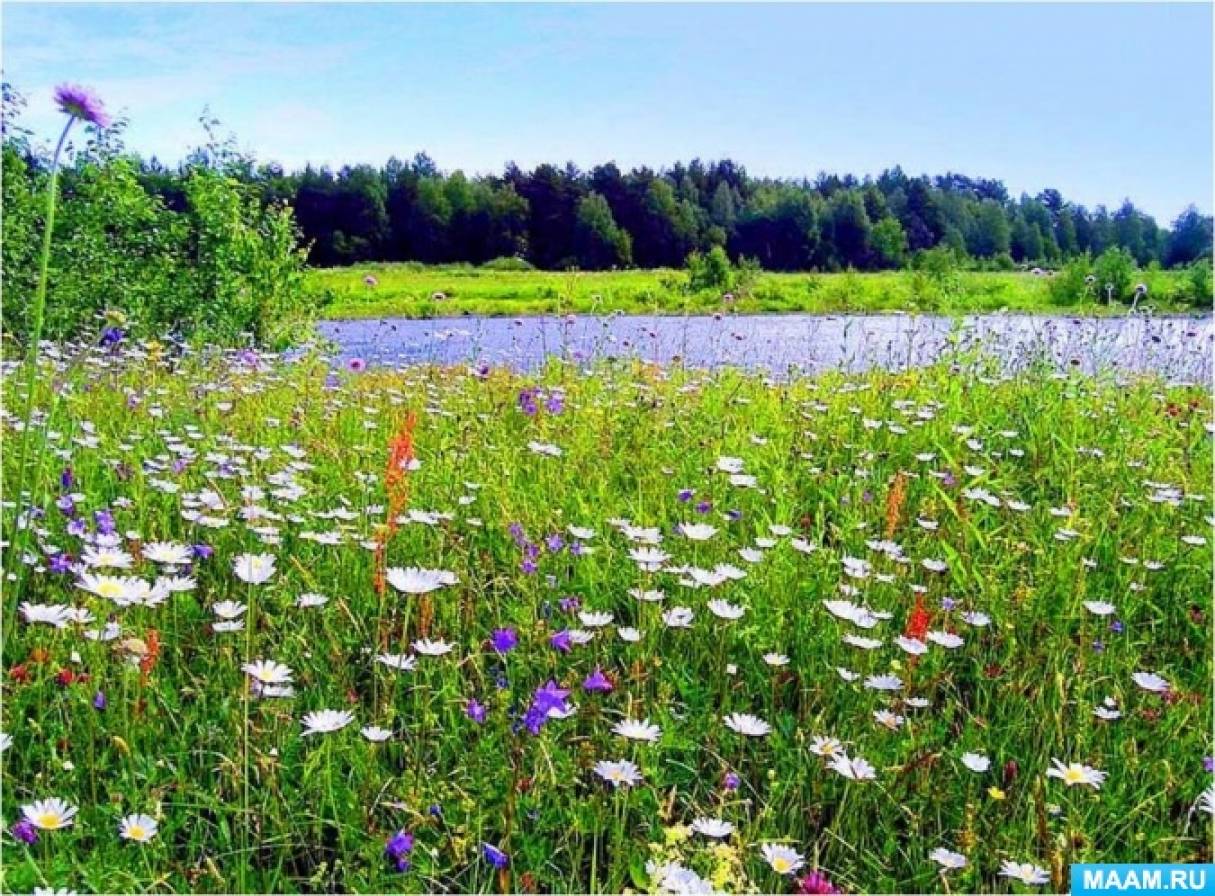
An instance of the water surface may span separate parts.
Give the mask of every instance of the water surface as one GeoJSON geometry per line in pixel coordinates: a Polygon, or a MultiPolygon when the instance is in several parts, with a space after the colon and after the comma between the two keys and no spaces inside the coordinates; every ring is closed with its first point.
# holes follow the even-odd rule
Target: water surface
{"type": "Polygon", "coordinates": [[[397,366],[423,363],[503,365],[532,371],[552,355],[584,364],[601,359],[636,358],[665,364],[675,362],[700,367],[731,365],[777,373],[814,372],[832,367],[856,371],[876,367],[898,369],[930,363],[975,349],[991,354],[1009,372],[1042,361],[1058,369],[1150,371],[1181,381],[1210,381],[1214,330],[1211,317],[1163,317],[1073,318],[1056,316],[993,314],[955,318],[926,315],[797,315],[763,316],[635,316],[629,315],[509,318],[369,319],[324,322],[319,325],[322,336],[336,344],[341,360],[360,358],[371,364],[397,366]]]}

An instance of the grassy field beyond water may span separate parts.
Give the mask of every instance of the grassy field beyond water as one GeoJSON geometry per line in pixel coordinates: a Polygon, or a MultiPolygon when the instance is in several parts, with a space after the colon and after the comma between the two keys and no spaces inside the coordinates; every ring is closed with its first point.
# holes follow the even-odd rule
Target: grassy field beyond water
{"type": "MultiPolygon", "coordinates": [[[[378,317],[430,317],[468,315],[509,316],[568,313],[582,314],[619,312],[642,314],[711,313],[730,310],[745,313],[826,313],[916,311],[948,314],[1011,311],[1068,314],[1125,313],[1130,304],[1115,302],[1111,307],[1090,292],[1065,305],[1053,300],[1049,286],[1051,278],[1026,272],[956,272],[943,279],[912,271],[824,274],[802,273],[760,273],[751,285],[725,300],[721,290],[688,291],[686,272],[674,270],[631,270],[607,272],[502,271],[465,265],[429,267],[413,264],[376,264],[308,271],[304,286],[305,294],[328,301],[321,314],[329,318],[378,317]]],[[[1150,291],[1144,303],[1159,311],[1195,310],[1184,303],[1185,272],[1140,272],[1150,291]]]]}

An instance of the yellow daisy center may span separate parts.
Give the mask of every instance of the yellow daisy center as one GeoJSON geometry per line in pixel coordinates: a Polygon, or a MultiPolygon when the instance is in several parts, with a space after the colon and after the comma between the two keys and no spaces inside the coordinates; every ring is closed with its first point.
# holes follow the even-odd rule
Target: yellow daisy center
{"type": "Polygon", "coordinates": [[[121,595],[123,590],[122,585],[116,582],[110,581],[103,581],[98,584],[96,591],[100,596],[108,598],[113,598],[121,595]]]}
{"type": "Polygon", "coordinates": [[[772,866],[777,872],[784,873],[790,869],[790,863],[788,859],[779,856],[773,859],[772,866]]]}
{"type": "Polygon", "coordinates": [[[1064,779],[1067,784],[1075,784],[1083,782],[1085,776],[1083,770],[1073,766],[1064,769],[1064,779]]]}
{"type": "Polygon", "coordinates": [[[129,827],[128,832],[129,837],[134,840],[142,840],[146,839],[147,833],[145,828],[137,823],[129,827]]]}
{"type": "Polygon", "coordinates": [[[61,816],[59,813],[47,811],[38,815],[36,822],[38,826],[47,829],[56,828],[60,826],[61,822],[61,816]]]}

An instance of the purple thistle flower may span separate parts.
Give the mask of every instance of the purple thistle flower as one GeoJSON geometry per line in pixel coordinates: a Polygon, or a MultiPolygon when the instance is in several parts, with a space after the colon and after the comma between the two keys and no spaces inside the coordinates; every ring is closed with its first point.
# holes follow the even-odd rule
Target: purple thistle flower
{"type": "Polygon", "coordinates": [[[73,471],[71,467],[65,467],[60,474],[60,484],[62,489],[66,490],[73,487],[75,481],[73,471]]]}
{"type": "Polygon", "coordinates": [[[199,543],[192,546],[192,551],[197,558],[202,559],[210,558],[214,554],[214,549],[210,546],[204,543],[199,543]]]}
{"type": "Polygon", "coordinates": [[[105,535],[113,535],[116,531],[116,523],[112,514],[109,510],[103,509],[95,511],[94,515],[97,525],[99,533],[105,535]]]}
{"type": "Polygon", "coordinates": [[[1215,757],[1209,756],[1204,756],[1203,763],[1204,770],[1208,773],[1215,772],[1215,757]]]}
{"type": "Polygon", "coordinates": [[[78,517],[70,520],[67,525],[67,530],[68,534],[77,537],[81,537],[87,534],[88,528],[87,523],[82,519],[78,517]]]}
{"type": "Polygon", "coordinates": [[[568,653],[572,648],[572,643],[570,634],[568,630],[563,630],[553,634],[550,638],[550,645],[561,652],[568,653]]]}
{"type": "Polygon", "coordinates": [[[576,540],[571,542],[569,550],[570,554],[575,557],[582,556],[585,552],[585,547],[582,542],[576,540]]]}
{"type": "Polygon", "coordinates": [[[582,685],[583,690],[590,692],[598,692],[607,693],[613,690],[613,684],[601,670],[597,665],[594,670],[584,681],[582,685]]]}
{"type": "Polygon", "coordinates": [[[468,718],[479,725],[485,723],[487,716],[486,707],[475,699],[468,699],[465,712],[468,718]]]}
{"type": "Polygon", "coordinates": [[[834,885],[826,875],[819,871],[811,871],[797,881],[798,887],[797,892],[809,896],[831,896],[840,892],[838,888],[834,885]]]}
{"type": "Polygon", "coordinates": [[[726,791],[734,791],[738,789],[741,783],[741,779],[737,773],[730,771],[725,774],[723,780],[723,786],[726,791]]]}
{"type": "Polygon", "coordinates": [[[956,607],[956,601],[949,597],[943,597],[941,601],[941,606],[943,610],[950,611],[956,607]]]}
{"type": "Polygon", "coordinates": [[[527,558],[520,563],[520,570],[525,574],[531,575],[536,573],[538,569],[536,562],[533,559],[527,558]]]}
{"type": "Polygon", "coordinates": [[[559,599],[558,605],[562,611],[568,613],[573,612],[579,609],[581,605],[581,601],[579,597],[575,596],[566,596],[559,599]]]}
{"type": "Polygon", "coordinates": [[[694,491],[686,488],[679,491],[677,495],[677,500],[682,503],[688,503],[694,495],[694,491]]]}
{"type": "Polygon", "coordinates": [[[1110,623],[1109,630],[1115,634],[1121,634],[1124,630],[1124,626],[1122,622],[1118,620],[1115,620],[1110,623]]]}
{"type": "Polygon", "coordinates": [[[348,360],[346,366],[348,370],[355,373],[359,373],[365,370],[367,366],[367,362],[361,358],[356,357],[348,360]]]}
{"type": "Polygon", "coordinates": [[[108,127],[112,121],[100,99],[92,90],[79,85],[65,83],[57,86],[54,92],[54,98],[61,111],[73,117],[102,128],[108,127]]]}
{"type": "Polygon", "coordinates": [[[1092,643],[1092,648],[1094,651],[1099,653],[1104,651],[1105,647],[1104,643],[1100,640],[1094,640],[1092,643]]]}
{"type": "Polygon", "coordinates": [[[92,704],[95,710],[100,711],[104,711],[109,703],[103,691],[98,691],[95,695],[92,704]]]}
{"type": "Polygon", "coordinates": [[[735,522],[739,521],[743,515],[741,510],[735,509],[731,509],[726,512],[726,516],[730,521],[735,522]]]}
{"type": "Polygon", "coordinates": [[[555,415],[561,414],[564,409],[564,396],[557,394],[553,394],[548,397],[545,403],[545,407],[548,412],[555,415]]]}
{"type": "Polygon", "coordinates": [[[708,514],[712,509],[712,503],[708,501],[701,501],[695,505],[695,511],[700,514],[708,514]]]}
{"type": "Polygon", "coordinates": [[[546,546],[550,553],[558,553],[564,546],[564,541],[559,534],[552,534],[546,541],[546,546]]]}
{"type": "Polygon", "coordinates": [[[509,857],[505,852],[488,843],[482,843],[482,854],[486,861],[496,869],[501,869],[506,868],[509,864],[509,857]]]}
{"type": "Polygon", "coordinates": [[[505,628],[495,629],[491,635],[489,642],[493,650],[500,654],[506,654],[517,646],[518,638],[514,628],[505,628]]]}
{"type": "Polygon", "coordinates": [[[49,564],[49,569],[52,573],[59,574],[70,572],[71,568],[71,557],[64,552],[59,552],[51,557],[49,564]]]}
{"type": "MultiPolygon", "coordinates": [[[[107,347],[112,347],[117,345],[124,339],[124,333],[120,328],[111,326],[104,329],[100,338],[100,345],[107,347]]],[[[134,407],[138,402],[138,399],[134,395],[128,396],[128,406],[134,407]]]]}
{"type": "Polygon", "coordinates": [[[14,838],[29,845],[35,844],[39,839],[37,831],[31,822],[24,818],[17,820],[11,827],[10,832],[14,838]]]}
{"type": "Polygon", "coordinates": [[[523,526],[516,522],[509,524],[508,531],[517,546],[522,547],[526,540],[526,535],[523,526]]]}
{"type": "Polygon", "coordinates": [[[61,495],[56,501],[57,508],[65,515],[70,516],[74,515],[76,509],[74,499],[69,495],[61,495]]]}

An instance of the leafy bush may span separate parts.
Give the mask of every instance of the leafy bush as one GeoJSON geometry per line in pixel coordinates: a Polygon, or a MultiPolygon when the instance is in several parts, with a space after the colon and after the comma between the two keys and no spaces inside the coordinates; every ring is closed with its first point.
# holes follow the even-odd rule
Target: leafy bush
{"type": "Polygon", "coordinates": [[[1053,304],[1064,306],[1074,305],[1096,295],[1095,283],[1089,279],[1092,274],[1091,259],[1085,254],[1067,263],[1048,283],[1048,292],[1053,304]]]}
{"type": "Polygon", "coordinates": [[[1192,304],[1209,307],[1212,302],[1213,294],[1213,274],[1211,257],[1197,259],[1186,270],[1186,291],[1188,299],[1192,304]]]}
{"type": "Polygon", "coordinates": [[[952,248],[945,246],[938,247],[915,253],[912,258],[911,295],[918,307],[931,310],[939,307],[943,303],[959,295],[962,290],[961,268],[963,257],[952,248]]]}
{"type": "Polygon", "coordinates": [[[516,271],[530,271],[535,270],[535,266],[523,258],[514,256],[504,256],[489,260],[481,265],[481,269],[492,271],[501,271],[505,272],[516,271]]]}
{"type": "MultiPolygon", "coordinates": [[[[141,181],[136,161],[118,154],[83,153],[62,174],[48,275],[44,338],[87,338],[96,334],[106,313],[117,312],[132,335],[155,337],[167,334],[228,343],[249,341],[278,347],[288,341],[290,326],[304,318],[309,308],[300,295],[304,256],[291,210],[281,203],[263,203],[259,190],[214,166],[195,164],[182,170],[183,195],[171,206],[141,181]]],[[[45,161],[10,140],[3,147],[3,199],[5,218],[3,249],[3,326],[8,337],[22,340],[30,330],[29,312],[37,281],[37,259],[43,232],[47,177],[45,161]]]]}
{"type": "Polygon", "coordinates": [[[1110,248],[1101,254],[1095,262],[1094,273],[1097,278],[1096,286],[1103,298],[1109,297],[1113,300],[1122,300],[1130,297],[1136,270],[1135,260],[1129,252],[1121,248],[1110,248]]]}
{"type": "Polygon", "coordinates": [[[730,261],[724,249],[720,246],[715,246],[706,253],[693,252],[688,256],[686,265],[689,275],[689,288],[694,292],[709,290],[729,291],[733,279],[730,261]]]}

